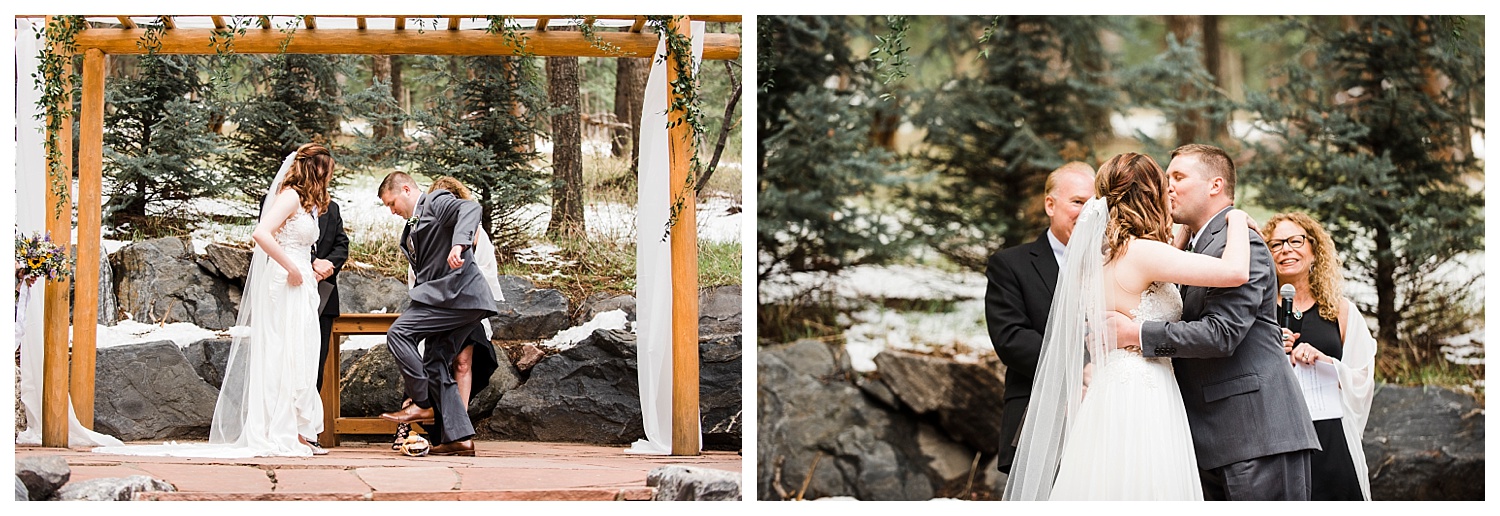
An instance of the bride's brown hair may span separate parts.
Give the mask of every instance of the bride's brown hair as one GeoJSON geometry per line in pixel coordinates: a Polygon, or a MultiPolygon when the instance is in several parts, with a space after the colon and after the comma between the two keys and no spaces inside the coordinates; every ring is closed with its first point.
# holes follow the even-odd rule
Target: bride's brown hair
{"type": "Polygon", "coordinates": [[[282,188],[292,188],[299,194],[302,208],[311,211],[315,209],[317,213],[326,212],[329,201],[328,186],[335,163],[328,149],[319,143],[307,143],[298,148],[293,163],[282,183],[282,188]]]}
{"type": "Polygon", "coordinates": [[[1129,152],[1113,156],[1099,168],[1095,186],[1097,196],[1107,201],[1109,214],[1104,237],[1106,264],[1121,254],[1132,238],[1143,238],[1170,243],[1172,222],[1168,194],[1169,185],[1167,175],[1150,156],[1129,152]]]}

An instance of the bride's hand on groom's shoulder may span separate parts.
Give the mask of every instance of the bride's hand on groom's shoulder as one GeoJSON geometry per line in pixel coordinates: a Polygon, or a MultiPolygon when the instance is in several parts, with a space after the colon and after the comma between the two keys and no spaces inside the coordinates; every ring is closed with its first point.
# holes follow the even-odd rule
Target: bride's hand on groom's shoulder
{"type": "Polygon", "coordinates": [[[1260,231],[1257,223],[1246,211],[1239,209],[1233,209],[1226,216],[1229,221],[1234,221],[1236,217],[1245,224],[1249,229],[1258,233],[1260,231]]]}

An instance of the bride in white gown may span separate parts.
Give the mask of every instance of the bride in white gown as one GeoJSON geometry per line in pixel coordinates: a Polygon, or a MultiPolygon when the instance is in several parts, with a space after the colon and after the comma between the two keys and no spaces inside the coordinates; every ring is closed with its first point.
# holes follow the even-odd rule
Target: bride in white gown
{"type": "Polygon", "coordinates": [[[209,443],[94,447],[95,453],[232,458],[260,456],[309,456],[326,452],[309,443],[323,428],[323,409],[316,386],[319,340],[317,281],[311,266],[312,247],[318,238],[317,214],[328,206],[327,186],[335,163],[326,147],[307,143],[285,159],[263,203],[260,220],[251,237],[256,242],[235,328],[229,329],[234,340],[212,421],[209,443]]]}
{"type": "Polygon", "coordinates": [[[1076,224],[1051,308],[1032,395],[1018,442],[1018,451],[1003,497],[1008,500],[1202,500],[1202,488],[1184,405],[1169,359],[1141,357],[1138,349],[1116,349],[1104,315],[1113,310],[1139,320],[1179,320],[1183,304],[1175,284],[1227,287],[1245,283],[1249,273],[1249,219],[1243,211],[1230,212],[1228,243],[1222,258],[1185,252],[1172,245],[1171,186],[1163,170],[1148,156],[1129,152],[1113,157],[1098,169],[1095,197],[1086,204],[1076,224]]]}

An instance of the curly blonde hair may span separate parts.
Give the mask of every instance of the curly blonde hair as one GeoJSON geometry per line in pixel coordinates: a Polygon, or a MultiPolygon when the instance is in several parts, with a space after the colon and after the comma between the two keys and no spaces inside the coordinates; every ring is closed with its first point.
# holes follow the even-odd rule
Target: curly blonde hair
{"type": "Polygon", "coordinates": [[[430,193],[439,189],[444,189],[450,191],[458,198],[468,200],[472,200],[472,192],[456,178],[449,176],[442,176],[433,182],[428,191],[430,193]]]}
{"type": "Polygon", "coordinates": [[[1301,211],[1275,214],[1263,225],[1261,231],[1263,239],[1269,242],[1278,225],[1282,223],[1294,224],[1306,232],[1312,249],[1313,263],[1308,273],[1311,293],[1319,307],[1318,313],[1326,320],[1337,321],[1339,309],[1343,302],[1341,274],[1342,264],[1329,233],[1314,219],[1301,211]]]}
{"type": "Polygon", "coordinates": [[[1106,264],[1119,256],[1132,238],[1142,238],[1170,243],[1172,222],[1168,197],[1168,179],[1165,173],[1153,159],[1143,154],[1129,152],[1114,156],[1100,166],[1095,183],[1095,195],[1107,201],[1109,218],[1104,237],[1106,264]]]}

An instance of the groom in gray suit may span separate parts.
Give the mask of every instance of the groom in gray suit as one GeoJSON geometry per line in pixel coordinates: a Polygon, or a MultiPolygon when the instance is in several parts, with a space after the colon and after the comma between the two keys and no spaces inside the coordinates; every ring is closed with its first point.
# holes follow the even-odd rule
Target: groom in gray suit
{"type": "Polygon", "coordinates": [[[472,437],[475,432],[449,367],[466,337],[486,318],[498,314],[489,286],[474,261],[473,246],[481,217],[481,208],[476,202],[457,198],[453,193],[442,188],[423,195],[410,175],[397,171],[388,175],[379,187],[379,197],[392,213],[409,218],[399,242],[415,273],[415,286],[409,291],[411,306],[400,315],[387,332],[387,344],[398,363],[405,381],[405,393],[414,403],[399,411],[380,415],[384,419],[404,423],[436,422],[434,443],[428,454],[474,456],[472,437]],[[417,344],[425,340],[427,346],[420,356],[417,351],[417,344]]]}
{"type": "MultiPolygon", "coordinates": [[[[1145,357],[1171,357],[1187,413],[1206,500],[1309,500],[1311,451],[1320,449],[1310,415],[1283,348],[1275,315],[1277,288],[1272,259],[1259,233],[1251,231],[1250,280],[1239,287],[1217,288],[1185,286],[1181,289],[1184,306],[1181,322],[1132,322],[1122,316],[1110,315],[1119,348],[1138,344],[1145,357]]],[[[1226,245],[1226,213],[1233,207],[1235,172],[1232,160],[1221,148],[1191,143],[1173,151],[1167,172],[1172,186],[1173,220],[1188,227],[1191,251],[1221,257],[1226,245]]]]}

